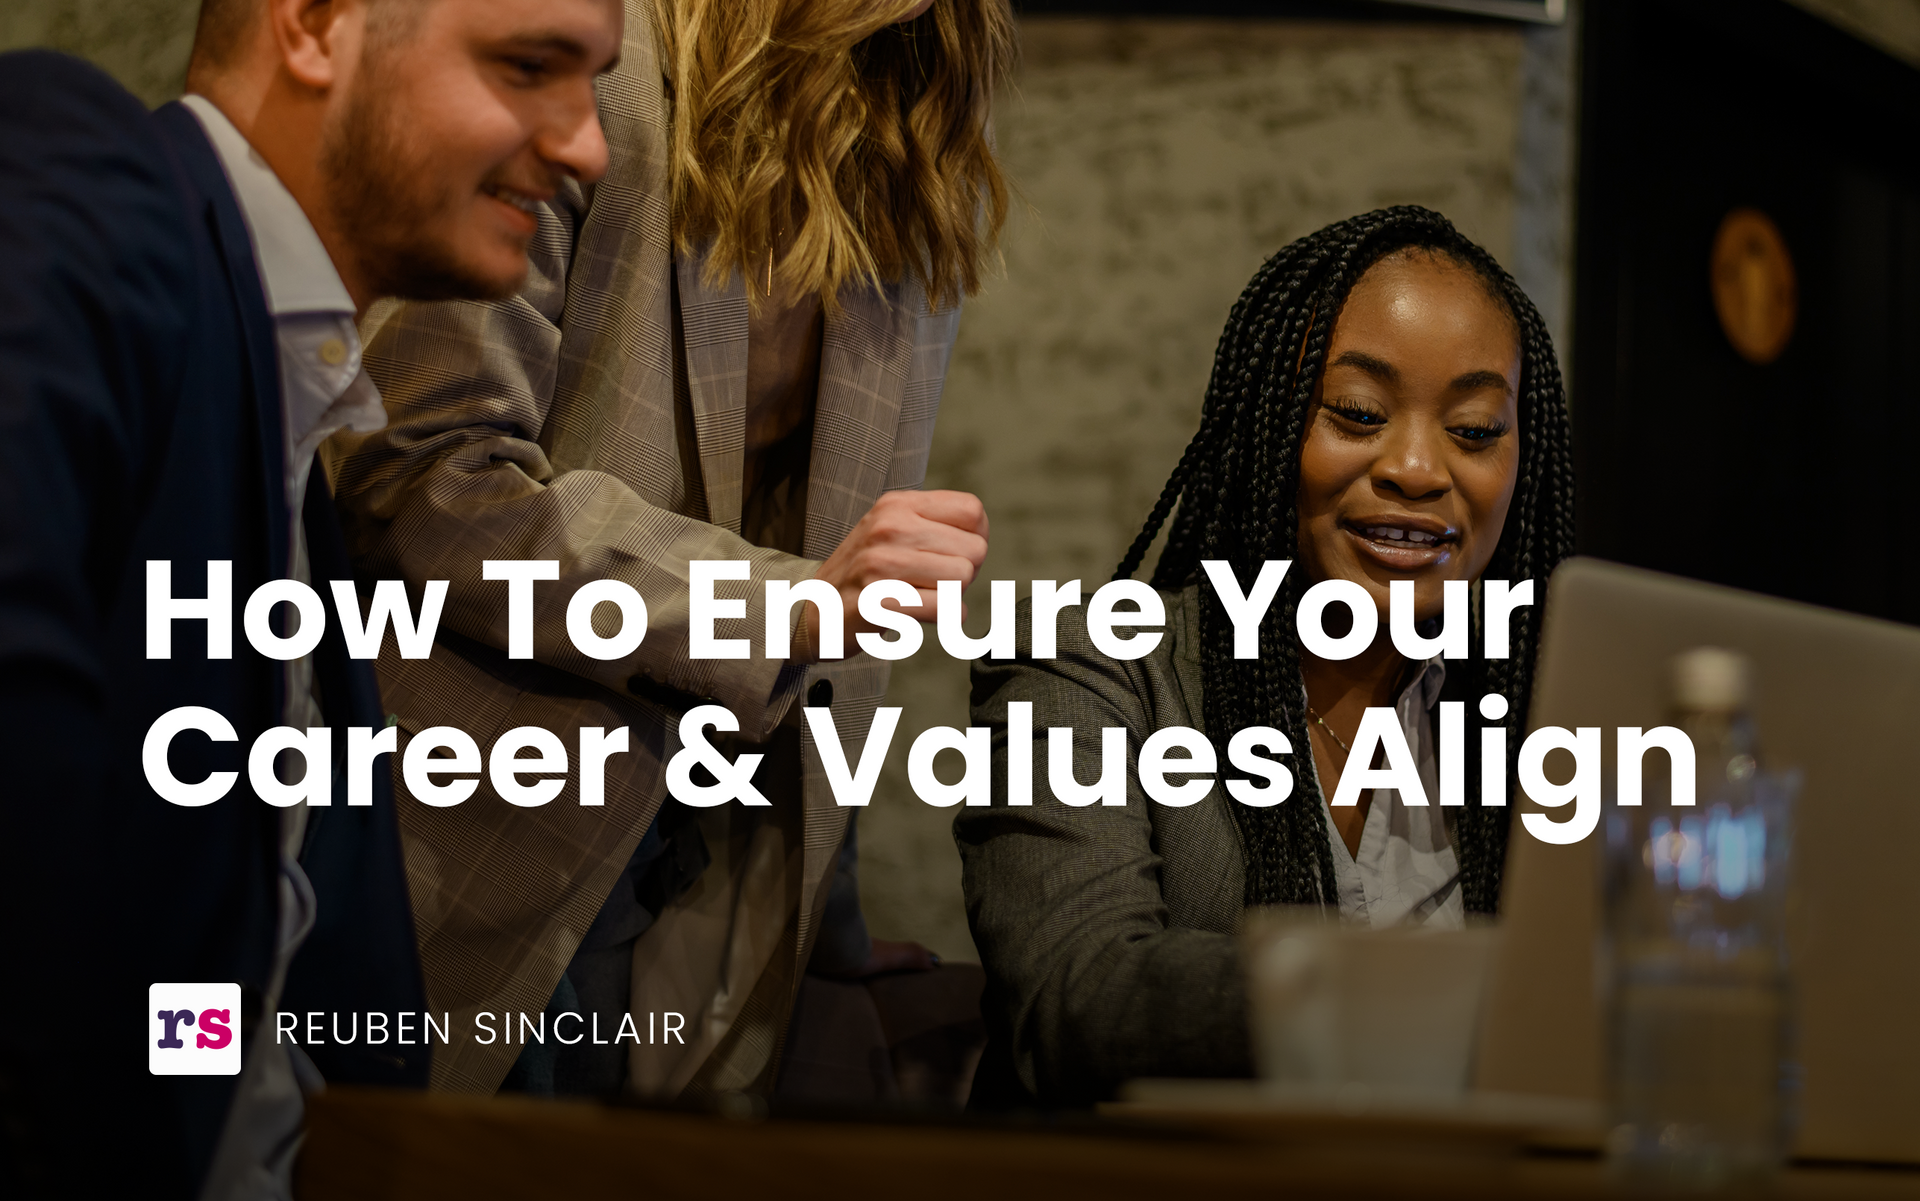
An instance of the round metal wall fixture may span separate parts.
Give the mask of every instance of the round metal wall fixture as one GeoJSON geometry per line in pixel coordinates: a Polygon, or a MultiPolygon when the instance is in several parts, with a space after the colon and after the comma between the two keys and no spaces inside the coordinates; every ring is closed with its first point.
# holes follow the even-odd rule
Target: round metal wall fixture
{"type": "Polygon", "coordinates": [[[1711,285],[1719,323],[1730,344],[1745,359],[1761,366],[1778,359],[1792,338],[1797,316],[1797,282],[1792,257],[1777,226],[1765,213],[1753,208],[1738,208],[1726,214],[1714,241],[1711,266],[1711,285]]]}

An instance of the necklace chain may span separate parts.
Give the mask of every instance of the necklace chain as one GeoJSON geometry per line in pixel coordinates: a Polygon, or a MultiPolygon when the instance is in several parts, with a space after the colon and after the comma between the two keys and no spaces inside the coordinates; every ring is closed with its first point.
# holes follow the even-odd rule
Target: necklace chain
{"type": "Polygon", "coordinates": [[[1350,755],[1350,746],[1338,736],[1312,706],[1308,704],[1307,711],[1309,715],[1341,749],[1344,755],[1350,755]]]}

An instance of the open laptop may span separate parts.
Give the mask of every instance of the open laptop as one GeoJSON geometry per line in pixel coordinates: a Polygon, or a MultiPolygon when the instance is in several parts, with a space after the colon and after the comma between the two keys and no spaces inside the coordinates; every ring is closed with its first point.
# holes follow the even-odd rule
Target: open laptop
{"type": "MultiPolygon", "coordinates": [[[[1723,646],[1748,654],[1755,666],[1755,715],[1763,765],[1806,773],[1797,809],[1789,931],[1803,1087],[1796,1155],[1824,1158],[1920,1163],[1920,630],[1578,557],[1565,563],[1552,577],[1530,726],[1602,726],[1610,765],[1616,726],[1667,723],[1672,656],[1699,645],[1723,646]]],[[[1490,979],[1476,1061],[1477,1089],[1600,1099],[1604,1092],[1600,1006],[1594,971],[1599,831],[1576,846],[1548,846],[1526,833],[1515,815],[1501,900],[1505,938],[1490,979]]],[[[1649,770],[1657,774],[1665,757],[1650,756],[1649,770]]]]}

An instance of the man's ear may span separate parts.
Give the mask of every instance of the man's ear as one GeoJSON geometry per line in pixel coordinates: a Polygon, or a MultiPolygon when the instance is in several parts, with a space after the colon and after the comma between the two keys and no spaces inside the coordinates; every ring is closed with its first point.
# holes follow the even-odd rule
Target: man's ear
{"type": "Polygon", "coordinates": [[[267,0],[267,17],[273,39],[286,72],[302,84],[322,92],[341,82],[350,71],[350,64],[357,58],[365,30],[365,5],[363,0],[267,0]]]}

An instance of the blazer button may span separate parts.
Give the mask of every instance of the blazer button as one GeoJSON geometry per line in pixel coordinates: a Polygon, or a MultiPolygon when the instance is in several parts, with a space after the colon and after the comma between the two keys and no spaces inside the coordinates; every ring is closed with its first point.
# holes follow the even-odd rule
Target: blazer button
{"type": "Polygon", "coordinates": [[[832,681],[826,678],[822,678],[814,681],[807,694],[807,703],[810,708],[830,708],[834,691],[832,681]]]}

